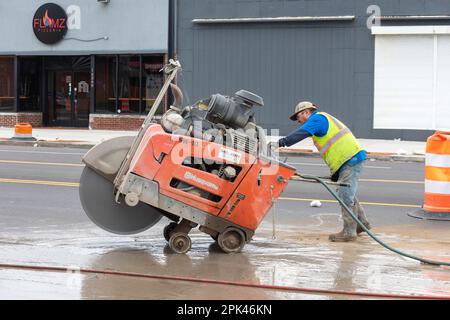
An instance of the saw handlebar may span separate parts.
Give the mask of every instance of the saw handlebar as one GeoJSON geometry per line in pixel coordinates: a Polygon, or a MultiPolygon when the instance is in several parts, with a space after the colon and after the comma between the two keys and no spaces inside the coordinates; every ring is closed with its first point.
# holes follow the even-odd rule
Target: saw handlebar
{"type": "MultiPolygon", "coordinates": [[[[319,182],[314,180],[308,179],[303,178],[300,174],[296,173],[290,178],[290,180],[295,181],[305,182],[314,183],[321,183],[319,182]]],[[[325,184],[331,185],[345,187],[349,187],[350,185],[346,183],[341,183],[328,181],[324,181],[325,184]]],[[[329,179],[327,178],[321,177],[321,179],[329,179]]]]}

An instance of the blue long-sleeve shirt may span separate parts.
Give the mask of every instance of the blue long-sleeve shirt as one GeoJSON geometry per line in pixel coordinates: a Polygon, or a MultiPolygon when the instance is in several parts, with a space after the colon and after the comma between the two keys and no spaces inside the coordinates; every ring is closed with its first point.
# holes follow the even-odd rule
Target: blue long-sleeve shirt
{"type": "Polygon", "coordinates": [[[317,111],[315,111],[304,124],[300,126],[294,131],[284,138],[279,140],[279,146],[281,147],[290,146],[296,143],[301,141],[306,138],[313,135],[320,137],[324,136],[327,132],[329,127],[328,121],[326,117],[317,113],[317,111]]]}
{"type": "MultiPolygon", "coordinates": [[[[328,132],[329,126],[328,119],[324,115],[318,114],[316,110],[308,119],[304,124],[300,126],[294,131],[287,136],[279,140],[278,143],[280,147],[290,146],[301,141],[306,138],[315,135],[319,137],[323,137],[328,132]]],[[[361,149],[353,158],[348,161],[354,164],[358,163],[366,159],[366,151],[361,149]]]]}

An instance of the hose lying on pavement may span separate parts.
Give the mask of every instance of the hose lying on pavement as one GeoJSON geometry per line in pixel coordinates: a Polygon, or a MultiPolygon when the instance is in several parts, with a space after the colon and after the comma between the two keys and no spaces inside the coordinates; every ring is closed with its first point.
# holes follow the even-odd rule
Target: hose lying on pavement
{"type": "Polygon", "coordinates": [[[310,175],[302,175],[298,173],[296,174],[304,179],[309,180],[314,180],[318,182],[324,186],[330,193],[349,214],[352,218],[370,237],[381,245],[385,248],[402,256],[415,260],[419,261],[426,264],[442,266],[450,266],[450,262],[438,261],[431,260],[415,256],[394,248],[385,243],[376,236],[356,217],[352,211],[343,201],[336,193],[336,192],[331,189],[324,180],[316,176],[310,175]]]}

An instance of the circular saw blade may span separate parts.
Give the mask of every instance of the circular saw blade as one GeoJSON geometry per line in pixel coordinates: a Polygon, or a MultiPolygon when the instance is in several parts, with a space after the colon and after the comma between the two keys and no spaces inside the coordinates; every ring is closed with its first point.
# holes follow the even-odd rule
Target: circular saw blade
{"type": "Polygon", "coordinates": [[[117,234],[126,235],[139,233],[144,231],[156,224],[162,217],[157,208],[151,206],[141,202],[135,207],[127,206],[124,202],[120,203],[116,203],[113,193],[113,186],[111,182],[102,176],[98,174],[92,169],[86,166],[83,171],[80,179],[79,194],[80,200],[83,208],[88,217],[99,227],[109,232],[117,234]]]}

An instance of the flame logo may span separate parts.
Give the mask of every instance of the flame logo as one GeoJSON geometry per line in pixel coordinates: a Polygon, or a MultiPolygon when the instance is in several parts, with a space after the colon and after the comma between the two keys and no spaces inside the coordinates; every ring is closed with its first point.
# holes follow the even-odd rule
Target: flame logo
{"type": "Polygon", "coordinates": [[[53,19],[51,19],[48,15],[48,11],[47,9],[43,18],[44,25],[47,27],[52,27],[53,23],[53,19]]]}

